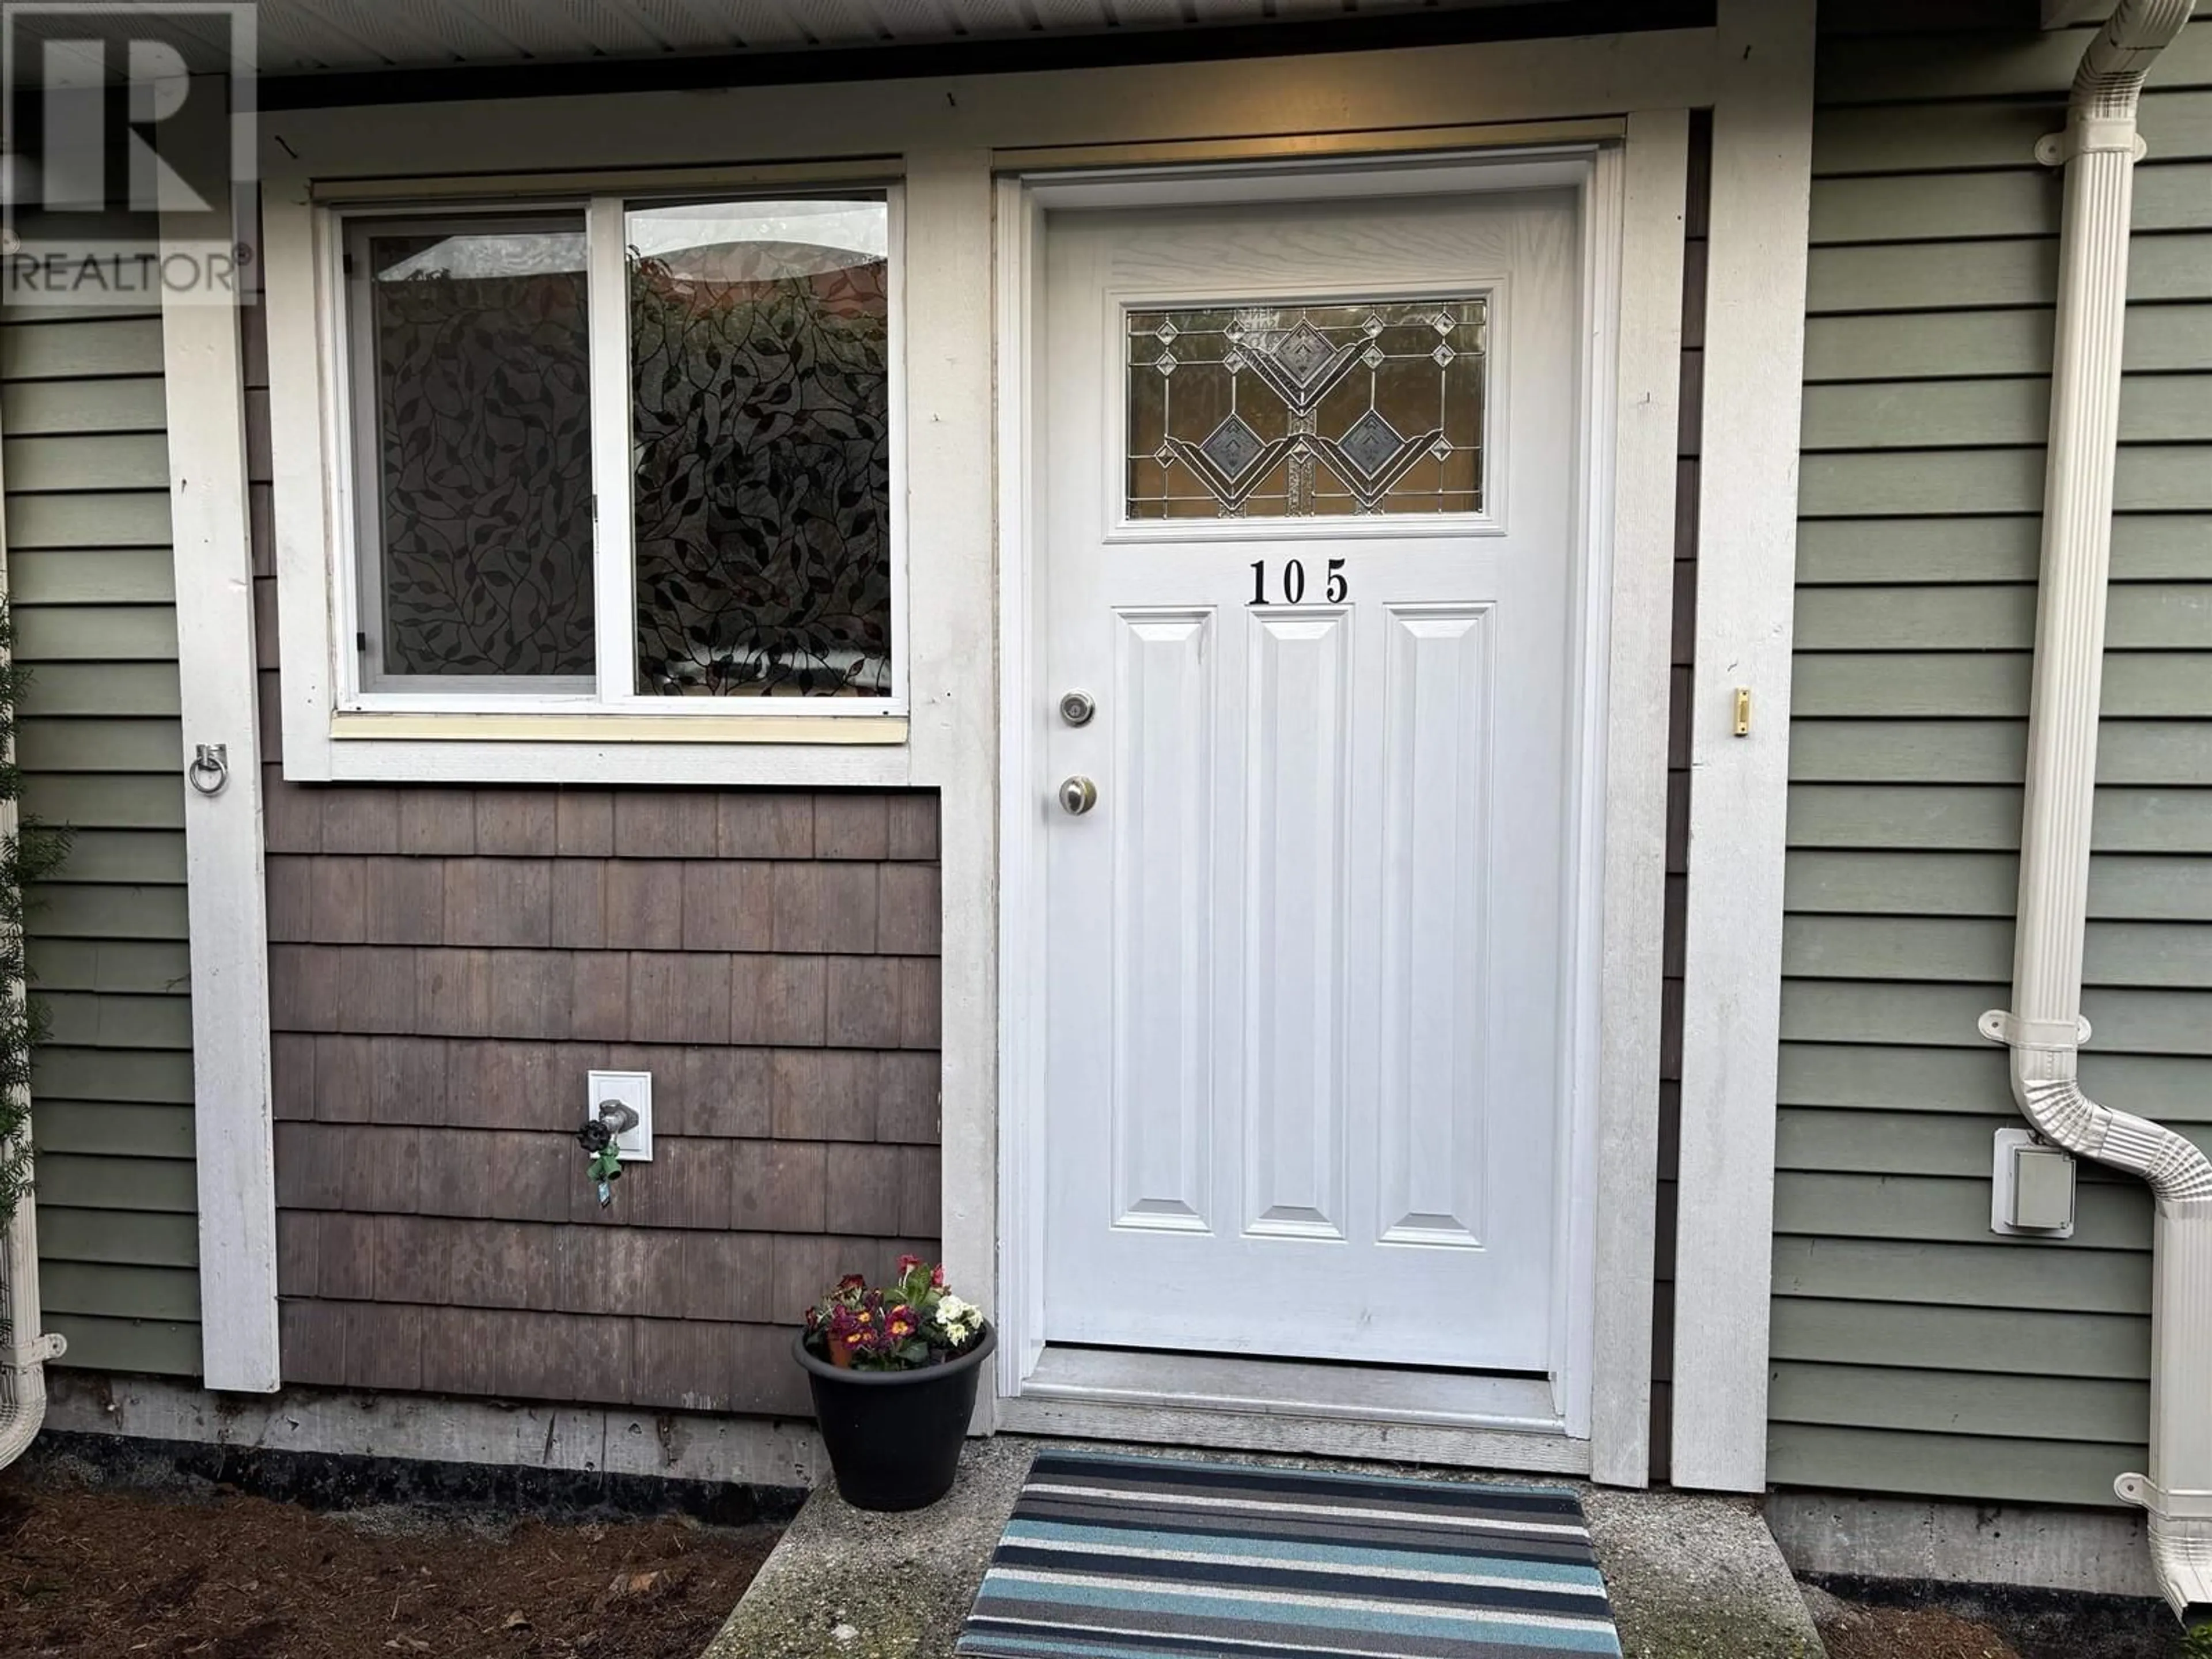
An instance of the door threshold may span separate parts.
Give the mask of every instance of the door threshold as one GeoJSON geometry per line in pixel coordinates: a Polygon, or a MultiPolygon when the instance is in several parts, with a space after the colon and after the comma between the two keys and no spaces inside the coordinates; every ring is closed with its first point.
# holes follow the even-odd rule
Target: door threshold
{"type": "Polygon", "coordinates": [[[1261,1450],[1322,1452],[1402,1461],[1580,1474],[1589,1469],[1589,1442],[1568,1438],[1547,1378],[1048,1345],[1018,1396],[999,1401],[998,1425],[1015,1431],[1261,1450]]]}
{"type": "Polygon", "coordinates": [[[1023,1397],[1080,1399],[1270,1415],[1312,1416],[1541,1433],[1564,1432],[1549,1379],[1536,1376],[1450,1371],[1049,1344],[1022,1387],[1023,1397]]]}

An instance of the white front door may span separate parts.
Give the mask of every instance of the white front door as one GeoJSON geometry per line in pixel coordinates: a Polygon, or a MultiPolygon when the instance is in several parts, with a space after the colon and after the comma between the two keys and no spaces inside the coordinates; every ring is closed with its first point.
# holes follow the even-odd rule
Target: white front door
{"type": "Polygon", "coordinates": [[[1550,1370],[1562,1214],[1564,872],[1567,863],[1579,252],[1574,198],[1557,192],[1054,216],[1048,220],[1045,354],[1045,674],[1053,704],[1045,790],[1089,779],[1048,815],[1046,1340],[1053,1341],[1522,1371],[1550,1370]]]}

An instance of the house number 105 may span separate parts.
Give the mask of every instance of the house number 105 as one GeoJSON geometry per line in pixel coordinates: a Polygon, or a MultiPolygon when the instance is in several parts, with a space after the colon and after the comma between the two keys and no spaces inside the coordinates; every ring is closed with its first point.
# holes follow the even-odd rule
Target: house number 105
{"type": "MultiPolygon", "coordinates": [[[[1283,603],[1292,605],[1301,605],[1306,597],[1307,576],[1304,561],[1293,557],[1284,562],[1279,583],[1283,603]]],[[[1328,604],[1343,604],[1348,599],[1348,579],[1342,570],[1346,560],[1336,556],[1327,560],[1325,591],[1328,604]]],[[[1267,561],[1261,560],[1252,562],[1255,585],[1252,605],[1266,605],[1267,582],[1267,561]]]]}

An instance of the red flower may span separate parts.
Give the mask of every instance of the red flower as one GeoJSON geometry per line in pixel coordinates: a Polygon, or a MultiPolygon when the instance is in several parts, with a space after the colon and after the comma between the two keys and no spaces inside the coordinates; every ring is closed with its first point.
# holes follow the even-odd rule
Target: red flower
{"type": "Polygon", "coordinates": [[[902,1277],[921,1264],[921,1259],[917,1256],[910,1255],[903,1255],[898,1258],[896,1265],[899,1274],[902,1277]]]}
{"type": "Polygon", "coordinates": [[[933,1267],[931,1274],[931,1284],[933,1288],[944,1290],[946,1281],[944,1266],[940,1263],[933,1267]]]}
{"type": "Polygon", "coordinates": [[[863,1290],[866,1285],[865,1275],[852,1273],[842,1277],[838,1283],[837,1289],[839,1293],[863,1290]]]}

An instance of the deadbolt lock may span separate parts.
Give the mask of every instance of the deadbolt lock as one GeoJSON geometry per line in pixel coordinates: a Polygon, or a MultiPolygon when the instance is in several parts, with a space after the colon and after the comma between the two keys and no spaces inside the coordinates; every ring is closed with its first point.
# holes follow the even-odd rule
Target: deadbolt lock
{"type": "Polygon", "coordinates": [[[1089,692],[1079,690],[1072,690],[1063,694],[1059,701],[1059,711],[1064,721],[1072,726],[1081,726],[1090,723],[1096,712],[1096,700],[1089,692]]]}

